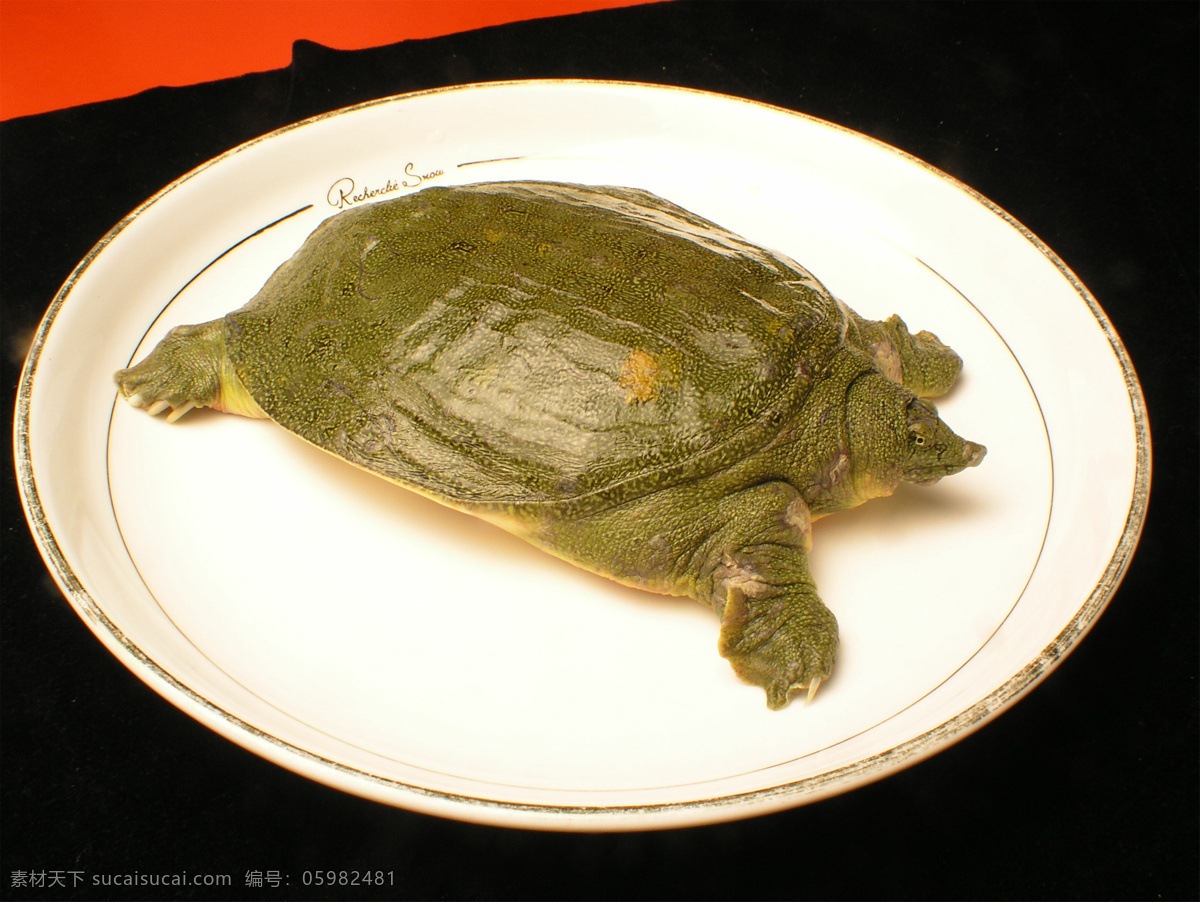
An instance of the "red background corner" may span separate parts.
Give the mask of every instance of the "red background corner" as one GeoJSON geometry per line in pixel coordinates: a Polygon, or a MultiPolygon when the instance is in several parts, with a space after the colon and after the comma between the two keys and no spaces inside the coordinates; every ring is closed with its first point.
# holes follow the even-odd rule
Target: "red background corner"
{"type": "Polygon", "coordinates": [[[286,67],[290,63],[292,42],[304,38],[338,50],[352,50],[450,34],[510,22],[642,4],[653,0],[343,0],[337,3],[320,0],[0,0],[0,120],[131,95],[159,85],[182,86],[286,67]]]}

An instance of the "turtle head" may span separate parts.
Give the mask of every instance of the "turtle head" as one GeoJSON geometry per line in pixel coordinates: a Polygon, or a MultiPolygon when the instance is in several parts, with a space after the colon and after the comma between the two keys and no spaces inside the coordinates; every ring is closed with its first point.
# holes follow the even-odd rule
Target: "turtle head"
{"type": "Polygon", "coordinates": [[[944,477],[978,465],[986,454],[986,448],[979,444],[962,439],[941,420],[935,407],[927,401],[915,399],[908,404],[906,412],[908,439],[908,454],[903,466],[902,481],[929,486],[944,477]]]}
{"type": "Polygon", "coordinates": [[[847,397],[847,426],[850,449],[851,474],[856,501],[891,494],[901,482],[930,485],[944,477],[978,465],[987,452],[983,446],[960,438],[941,420],[934,405],[917,397],[913,392],[879,375],[869,374],[861,377],[852,384],[847,397]]]}

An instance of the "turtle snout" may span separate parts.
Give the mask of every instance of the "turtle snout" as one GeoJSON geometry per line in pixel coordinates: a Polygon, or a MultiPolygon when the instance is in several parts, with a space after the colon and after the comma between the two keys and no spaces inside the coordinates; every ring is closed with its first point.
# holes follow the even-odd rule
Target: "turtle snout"
{"type": "Polygon", "coordinates": [[[986,455],[987,451],[985,446],[965,440],[963,450],[964,467],[974,467],[979,465],[983,460],[986,455]]]}

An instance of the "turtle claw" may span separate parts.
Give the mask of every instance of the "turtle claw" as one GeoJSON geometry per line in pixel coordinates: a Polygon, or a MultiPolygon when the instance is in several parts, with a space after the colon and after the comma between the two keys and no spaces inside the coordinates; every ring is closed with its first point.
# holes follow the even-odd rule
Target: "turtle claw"
{"type": "Polygon", "coordinates": [[[808,689],[805,704],[810,704],[813,700],[822,681],[822,677],[813,677],[808,684],[808,689]]]}
{"type": "Polygon", "coordinates": [[[173,423],[175,422],[195,407],[194,402],[188,401],[181,406],[173,408],[166,418],[168,423],[173,423]]]}
{"type": "Polygon", "coordinates": [[[184,402],[177,406],[173,406],[167,399],[160,399],[147,407],[144,400],[140,394],[134,394],[128,400],[131,405],[137,408],[145,407],[147,413],[151,416],[156,416],[166,411],[170,410],[166,417],[167,423],[174,423],[197,406],[190,400],[184,402]]]}

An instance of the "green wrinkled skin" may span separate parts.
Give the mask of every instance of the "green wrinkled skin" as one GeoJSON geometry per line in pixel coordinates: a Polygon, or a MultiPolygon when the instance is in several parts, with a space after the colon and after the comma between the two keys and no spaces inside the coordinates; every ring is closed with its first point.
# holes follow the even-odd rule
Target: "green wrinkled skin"
{"type": "Polygon", "coordinates": [[[818,597],[808,568],[811,520],[891,492],[903,481],[926,484],[981,462],[985,450],[954,435],[927,400],[951,389],[962,367],[958,356],[927,331],[912,335],[901,320],[866,321],[832,297],[808,271],[644,191],[519,181],[427,190],[342,213],[326,221],[246,306],[210,323],[176,329],[146,360],[115,375],[123,395],[152,412],[206,406],[274,420],[304,439],[358,466],[496,523],[558,556],[629,585],[699,600],[715,609],[721,623],[718,647],[741,678],[764,687],[770,707],[783,707],[796,687],[814,688],[831,673],[837,646],[837,621],[818,597]]]}

